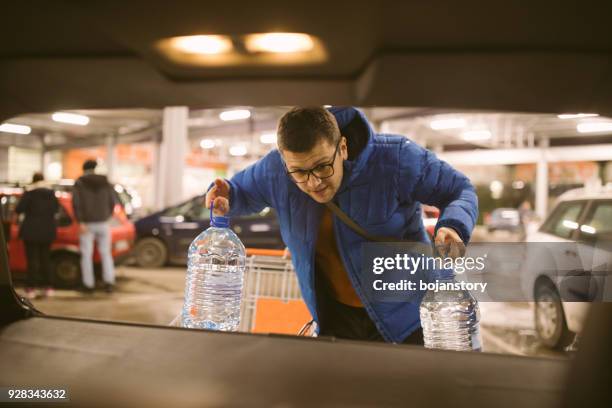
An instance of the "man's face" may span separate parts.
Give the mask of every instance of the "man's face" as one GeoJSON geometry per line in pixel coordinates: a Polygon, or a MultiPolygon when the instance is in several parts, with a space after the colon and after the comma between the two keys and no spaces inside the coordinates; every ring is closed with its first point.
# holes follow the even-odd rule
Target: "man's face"
{"type": "Polygon", "coordinates": [[[331,201],[340,187],[343,175],[343,161],[347,159],[347,151],[346,138],[341,137],[336,150],[336,145],[332,145],[325,139],[321,139],[310,151],[301,153],[292,152],[287,150],[282,151],[282,155],[288,171],[298,187],[316,201],[320,203],[325,203],[331,201]],[[333,173],[330,177],[324,177],[331,173],[333,173]],[[321,176],[317,178],[317,173],[321,176]],[[309,174],[308,170],[312,170],[309,174]]]}

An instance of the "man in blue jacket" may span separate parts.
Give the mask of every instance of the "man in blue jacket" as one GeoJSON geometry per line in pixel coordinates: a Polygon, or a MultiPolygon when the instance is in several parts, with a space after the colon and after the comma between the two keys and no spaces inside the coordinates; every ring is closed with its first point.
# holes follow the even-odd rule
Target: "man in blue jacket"
{"type": "Polygon", "coordinates": [[[363,114],[355,108],[330,108],[294,108],[280,119],[278,129],[278,148],[237,174],[230,180],[217,179],[209,190],[206,199],[207,206],[213,201],[216,214],[238,215],[258,212],[268,206],[277,210],[283,239],[290,250],[304,300],[319,328],[319,335],[329,335],[341,338],[423,344],[417,303],[374,302],[366,296],[360,271],[361,263],[361,244],[368,241],[336,217],[324,204],[333,201],[340,209],[369,234],[428,243],[429,239],[422,223],[421,203],[437,206],[441,212],[435,231],[435,245],[449,256],[457,256],[469,240],[478,212],[477,198],[473,187],[466,177],[446,163],[437,159],[434,154],[401,136],[375,133],[363,114]]]}

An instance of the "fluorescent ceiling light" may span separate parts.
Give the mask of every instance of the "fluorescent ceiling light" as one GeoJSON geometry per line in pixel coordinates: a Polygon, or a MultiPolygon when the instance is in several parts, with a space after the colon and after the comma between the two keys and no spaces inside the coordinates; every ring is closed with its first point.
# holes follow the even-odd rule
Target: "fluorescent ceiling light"
{"type": "Polygon", "coordinates": [[[210,149],[214,148],[216,144],[214,140],[210,139],[202,139],[200,143],[200,147],[203,149],[210,149]]]}
{"type": "Polygon", "coordinates": [[[234,145],[236,146],[231,146],[229,150],[229,154],[232,156],[243,156],[247,154],[247,148],[243,145],[234,145]]]}
{"type": "Polygon", "coordinates": [[[575,114],[560,114],[556,116],[560,119],[572,119],[588,117],[595,117],[599,116],[598,114],[594,113],[579,113],[575,114]]]}
{"type": "Polygon", "coordinates": [[[217,35],[194,35],[192,36],[188,36],[176,37],[171,40],[171,46],[180,51],[191,54],[213,55],[226,53],[232,50],[232,41],[228,37],[217,35]]]}
{"type": "Polygon", "coordinates": [[[465,127],[466,123],[464,119],[457,118],[455,119],[445,119],[435,120],[430,123],[430,127],[434,130],[438,130],[453,129],[465,127]]]}
{"type": "Polygon", "coordinates": [[[260,138],[260,142],[264,144],[275,144],[277,141],[277,136],[276,132],[267,132],[269,133],[265,133],[261,134],[260,138]]]}
{"type": "Polygon", "coordinates": [[[57,122],[77,125],[84,126],[88,124],[90,120],[88,116],[78,114],[62,112],[57,112],[52,115],[52,119],[57,122]]]}
{"type": "Polygon", "coordinates": [[[472,130],[470,131],[466,131],[462,133],[462,138],[467,141],[471,141],[486,140],[490,139],[492,136],[490,131],[488,130],[472,130]]]}
{"type": "Polygon", "coordinates": [[[30,126],[7,123],[4,123],[0,125],[0,132],[12,133],[19,134],[23,134],[25,135],[30,134],[31,130],[30,126]]]}
{"type": "Polygon", "coordinates": [[[588,122],[586,123],[579,123],[577,126],[577,131],[580,133],[585,133],[608,132],[612,132],[612,122],[588,122]]]}
{"type": "Polygon", "coordinates": [[[251,112],[249,110],[243,109],[239,109],[235,110],[231,110],[220,113],[219,118],[224,121],[228,121],[237,120],[247,119],[251,116],[251,112]]]}
{"type": "Polygon", "coordinates": [[[595,234],[597,232],[596,228],[593,227],[588,225],[581,225],[580,228],[581,231],[585,233],[591,234],[595,234]]]}
{"type": "Polygon", "coordinates": [[[562,224],[565,228],[571,229],[573,230],[578,229],[579,224],[573,221],[568,220],[564,220],[563,219],[562,224]]]}
{"type": "Polygon", "coordinates": [[[263,34],[251,34],[246,37],[245,46],[248,51],[252,53],[259,52],[284,53],[294,53],[311,51],[314,47],[314,41],[310,35],[301,33],[267,33],[263,34]]]}

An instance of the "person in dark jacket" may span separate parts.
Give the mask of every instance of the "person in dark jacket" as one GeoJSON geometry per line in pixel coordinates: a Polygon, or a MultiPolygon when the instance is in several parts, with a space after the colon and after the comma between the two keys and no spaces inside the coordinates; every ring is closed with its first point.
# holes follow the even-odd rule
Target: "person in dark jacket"
{"type": "Polygon", "coordinates": [[[19,231],[19,237],[24,241],[27,263],[26,297],[32,298],[36,296],[34,287],[45,287],[45,296],[51,296],[53,292],[50,274],[50,247],[56,236],[56,223],[55,216],[59,208],[59,203],[55,195],[54,191],[44,185],[44,176],[40,173],[34,173],[31,184],[23,195],[16,208],[16,212],[25,216],[19,231]]]}
{"type": "Polygon", "coordinates": [[[94,174],[98,163],[94,160],[86,160],[83,165],[84,174],[76,181],[73,190],[73,204],[74,214],[80,225],[80,238],[81,266],[84,290],[87,293],[92,293],[95,288],[95,279],[93,269],[93,258],[94,239],[97,244],[97,248],[102,260],[103,279],[105,284],[105,290],[109,293],[113,291],[115,282],[114,265],[111,249],[111,231],[109,221],[113,214],[116,201],[113,188],[104,175],[94,174]]]}
{"type": "Polygon", "coordinates": [[[277,211],[283,239],[289,248],[303,298],[321,334],[342,338],[423,344],[419,313],[419,302],[410,301],[393,303],[376,301],[366,296],[367,289],[360,273],[362,244],[368,241],[331,212],[325,203],[334,202],[349,217],[369,234],[429,244],[429,237],[424,227],[421,212],[421,203],[438,207],[441,213],[435,229],[434,242],[442,255],[454,257],[459,255],[470,238],[478,212],[477,196],[468,178],[427,150],[401,135],[376,134],[361,111],[351,107],[313,108],[294,108],[280,119],[278,129],[278,146],[259,161],[236,174],[229,180],[217,179],[207,192],[206,205],[213,201],[216,214],[238,215],[258,212],[269,206],[277,211]]]}

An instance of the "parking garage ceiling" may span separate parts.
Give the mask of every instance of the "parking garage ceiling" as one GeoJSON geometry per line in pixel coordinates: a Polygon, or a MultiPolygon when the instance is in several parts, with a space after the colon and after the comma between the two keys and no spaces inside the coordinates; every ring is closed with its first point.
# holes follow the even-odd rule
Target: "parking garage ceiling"
{"type": "MultiPolygon", "coordinates": [[[[550,114],[507,113],[475,111],[456,111],[419,108],[362,108],[378,131],[403,134],[427,146],[447,150],[455,150],[479,148],[492,148],[537,147],[542,139],[548,139],[550,146],[597,143],[609,143],[612,139],[612,132],[581,133],[577,127],[582,123],[610,123],[609,119],[602,117],[561,117],[550,114]],[[453,121],[460,121],[459,126],[453,126],[453,121]]],[[[47,150],[65,150],[73,148],[105,145],[110,137],[116,143],[129,143],[161,140],[163,111],[156,109],[124,109],[120,110],[78,110],[70,112],[87,116],[90,120],[86,126],[62,123],[53,120],[52,113],[24,115],[11,119],[11,123],[29,126],[32,130],[31,135],[11,135],[0,132],[0,144],[28,147],[43,147],[47,150]]],[[[194,109],[189,112],[189,137],[197,143],[204,139],[215,139],[228,147],[233,143],[257,143],[261,134],[275,132],[278,119],[290,107],[236,107],[250,111],[250,117],[242,120],[224,121],[219,116],[229,108],[194,109]]]]}

